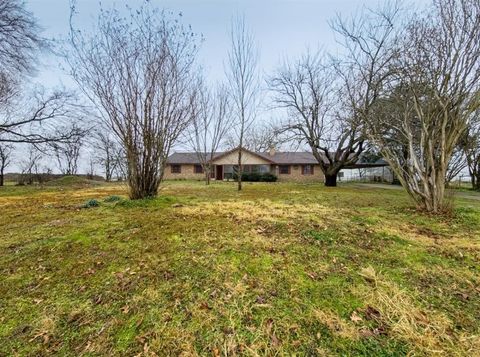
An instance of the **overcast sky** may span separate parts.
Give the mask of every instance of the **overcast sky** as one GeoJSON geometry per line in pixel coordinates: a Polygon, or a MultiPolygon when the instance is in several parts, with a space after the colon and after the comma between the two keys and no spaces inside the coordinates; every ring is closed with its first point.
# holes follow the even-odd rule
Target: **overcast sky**
{"type": "MultiPolygon", "coordinates": [[[[248,26],[254,35],[260,54],[259,65],[261,73],[270,74],[284,58],[296,58],[308,48],[312,50],[320,48],[330,52],[337,52],[339,47],[329,26],[329,21],[339,14],[343,17],[349,17],[365,6],[374,8],[386,1],[382,0],[170,0],[149,0],[156,6],[182,14],[184,24],[192,26],[193,31],[203,35],[204,39],[199,55],[199,61],[205,70],[207,78],[211,81],[224,79],[224,65],[229,48],[229,29],[232,18],[238,14],[244,15],[248,26]]],[[[69,7],[70,0],[26,0],[27,8],[34,14],[43,30],[44,38],[65,38],[68,33],[69,7]]],[[[33,80],[49,88],[59,86],[74,87],[73,81],[62,70],[60,61],[52,55],[44,54],[37,75],[33,80]]],[[[87,30],[94,22],[99,10],[99,0],[77,0],[77,15],[75,21],[76,27],[87,30]]],[[[144,0],[101,0],[103,7],[124,9],[127,3],[133,8],[144,0]]],[[[259,113],[258,121],[265,121],[279,115],[270,111],[264,110],[259,113]]],[[[425,4],[429,0],[417,0],[411,4],[420,5],[425,4]]]]}
{"type": "MultiPolygon", "coordinates": [[[[338,47],[327,22],[338,14],[349,16],[364,6],[375,7],[379,4],[379,0],[209,0],[151,0],[156,6],[183,13],[184,24],[190,24],[195,32],[203,34],[205,40],[202,45],[199,58],[210,79],[223,79],[224,73],[223,64],[226,58],[229,45],[229,29],[231,18],[237,14],[244,14],[248,25],[253,33],[260,51],[260,68],[264,73],[269,73],[278,66],[280,60],[285,57],[295,57],[302,53],[306,48],[315,49],[319,47],[334,52],[338,47]]],[[[27,6],[34,14],[43,28],[45,37],[50,38],[65,37],[68,32],[69,0],[27,0],[27,6]]],[[[71,85],[71,81],[59,68],[59,60],[51,56],[45,58],[36,80],[47,86],[62,84],[71,85]]],[[[78,15],[75,22],[79,28],[88,28],[93,23],[99,8],[99,0],[77,0],[78,15]]],[[[103,6],[107,8],[114,6],[122,10],[127,3],[134,8],[136,3],[140,4],[141,0],[120,1],[102,0],[103,6]]]]}

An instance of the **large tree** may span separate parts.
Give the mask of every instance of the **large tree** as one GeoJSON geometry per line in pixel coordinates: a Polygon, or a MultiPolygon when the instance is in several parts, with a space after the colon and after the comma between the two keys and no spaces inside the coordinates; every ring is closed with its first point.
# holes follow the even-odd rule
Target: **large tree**
{"type": "Polygon", "coordinates": [[[395,41],[398,28],[400,13],[399,2],[388,2],[376,9],[363,8],[356,16],[346,19],[339,16],[331,22],[331,26],[337,36],[337,40],[343,49],[337,56],[331,56],[334,73],[329,80],[338,83],[337,99],[339,103],[334,121],[335,125],[326,128],[321,135],[328,133],[326,142],[334,143],[330,154],[323,149],[327,160],[326,185],[330,174],[333,186],[335,183],[333,175],[346,165],[354,163],[365,148],[366,134],[365,122],[371,116],[371,112],[381,96],[384,87],[392,77],[391,64],[395,57],[392,45],[395,41]]]}
{"type": "Polygon", "coordinates": [[[392,70],[395,74],[384,100],[390,105],[391,110],[377,108],[377,113],[366,118],[369,138],[376,144],[406,190],[420,208],[433,212],[439,212],[444,208],[445,180],[449,163],[460,138],[464,134],[480,104],[480,10],[480,2],[473,0],[435,0],[429,11],[410,20],[398,41],[395,50],[396,58],[392,70]]]}
{"type": "Polygon", "coordinates": [[[356,162],[363,149],[362,123],[355,116],[352,111],[342,107],[342,103],[339,99],[341,89],[340,82],[335,79],[335,73],[332,66],[327,64],[324,57],[319,53],[313,55],[309,53],[294,63],[286,62],[269,81],[270,88],[274,91],[274,100],[277,106],[287,110],[287,119],[281,126],[281,130],[293,133],[293,138],[308,145],[324,173],[326,186],[336,186],[337,173],[345,166],[356,162]]]}
{"type": "Polygon", "coordinates": [[[130,198],[137,199],[156,196],[163,175],[170,149],[190,123],[196,91],[194,76],[196,71],[195,62],[198,46],[197,38],[190,28],[182,25],[180,20],[169,13],[156,9],[146,1],[141,7],[131,10],[127,17],[115,10],[101,10],[94,33],[83,32],[75,28],[73,23],[75,11],[72,9],[70,41],[70,53],[67,57],[73,77],[102,115],[103,120],[117,136],[125,151],[127,164],[127,178],[130,189],[130,198]]]}
{"type": "Polygon", "coordinates": [[[227,77],[230,85],[229,91],[233,106],[235,118],[235,130],[237,134],[237,141],[238,153],[237,174],[238,190],[242,190],[242,156],[244,147],[245,135],[254,122],[258,103],[258,90],[259,86],[258,75],[258,52],[255,46],[254,39],[246,25],[244,17],[237,17],[232,22],[230,37],[231,43],[231,47],[228,56],[228,64],[226,70],[227,77]]]}

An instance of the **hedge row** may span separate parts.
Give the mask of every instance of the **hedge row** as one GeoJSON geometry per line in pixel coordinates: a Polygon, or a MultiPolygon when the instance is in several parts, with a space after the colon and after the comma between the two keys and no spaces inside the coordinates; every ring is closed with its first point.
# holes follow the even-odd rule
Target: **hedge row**
{"type": "MultiPolygon", "coordinates": [[[[276,182],[277,180],[277,176],[271,173],[257,173],[253,172],[255,173],[242,173],[242,181],[247,182],[276,182]]],[[[234,173],[233,178],[235,180],[237,179],[237,175],[235,174],[234,173]]]]}

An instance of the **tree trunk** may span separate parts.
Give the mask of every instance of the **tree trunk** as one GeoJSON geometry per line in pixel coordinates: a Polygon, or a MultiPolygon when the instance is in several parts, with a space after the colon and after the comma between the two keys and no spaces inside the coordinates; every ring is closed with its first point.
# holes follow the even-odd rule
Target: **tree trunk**
{"type": "Polygon", "coordinates": [[[112,173],[110,169],[110,165],[106,165],[105,171],[106,181],[106,182],[110,182],[112,179],[112,173]]]}
{"type": "Polygon", "coordinates": [[[133,200],[138,199],[153,198],[157,196],[161,178],[158,174],[155,167],[155,163],[150,163],[151,166],[145,167],[137,163],[137,158],[132,158],[129,163],[129,167],[127,175],[127,178],[130,189],[129,197],[133,200]]]}
{"type": "Polygon", "coordinates": [[[210,184],[211,170],[210,168],[206,168],[204,169],[205,175],[205,179],[206,185],[209,185],[210,184]]]}
{"type": "Polygon", "coordinates": [[[472,178],[472,188],[475,190],[480,191],[480,173],[473,173],[472,178]]]}
{"type": "Polygon", "coordinates": [[[242,189],[242,150],[243,149],[239,148],[238,159],[238,168],[237,177],[238,187],[238,191],[241,191],[242,189]]]}
{"type": "Polygon", "coordinates": [[[444,204],[443,199],[444,194],[437,188],[437,189],[431,191],[427,197],[421,201],[423,203],[418,207],[428,212],[434,213],[438,213],[439,212],[444,208],[444,204]]]}
{"type": "Polygon", "coordinates": [[[337,186],[337,175],[336,173],[334,174],[325,174],[325,186],[329,187],[333,187],[337,186]]]}
{"type": "Polygon", "coordinates": [[[2,157],[0,167],[0,187],[3,186],[4,186],[4,172],[7,165],[6,160],[7,162],[7,157],[2,155],[2,157]]]}

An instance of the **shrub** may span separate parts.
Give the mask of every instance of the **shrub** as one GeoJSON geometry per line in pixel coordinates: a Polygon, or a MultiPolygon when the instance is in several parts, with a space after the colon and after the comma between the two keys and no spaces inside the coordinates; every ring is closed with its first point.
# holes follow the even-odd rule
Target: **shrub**
{"type": "Polygon", "coordinates": [[[91,199],[86,202],[85,203],[82,207],[83,208],[88,208],[97,207],[99,206],[99,202],[95,199],[91,199]]]}
{"type": "MultiPolygon", "coordinates": [[[[242,181],[245,182],[276,182],[278,177],[271,173],[264,173],[262,174],[257,172],[253,172],[251,173],[242,173],[242,181]]],[[[232,176],[232,180],[237,180],[237,175],[235,172],[232,176]]]]}
{"type": "Polygon", "coordinates": [[[266,182],[276,182],[277,180],[277,176],[271,173],[264,173],[262,176],[261,181],[266,182]]]}
{"type": "Polygon", "coordinates": [[[242,181],[249,182],[259,182],[261,179],[261,175],[258,173],[254,172],[252,173],[243,173],[242,176],[242,181]]]}
{"type": "Polygon", "coordinates": [[[105,200],[103,201],[108,203],[121,201],[123,199],[119,196],[113,195],[111,196],[109,196],[104,199],[105,200]]]}

